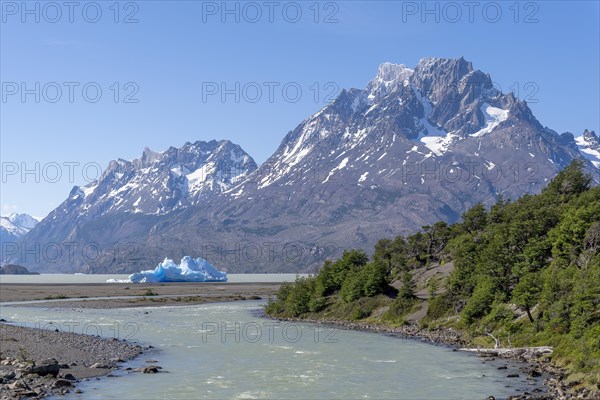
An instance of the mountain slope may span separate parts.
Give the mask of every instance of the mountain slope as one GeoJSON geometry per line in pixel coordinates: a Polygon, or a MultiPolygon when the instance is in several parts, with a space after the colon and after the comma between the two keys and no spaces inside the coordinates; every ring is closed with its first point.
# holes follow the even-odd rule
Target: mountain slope
{"type": "MultiPolygon", "coordinates": [[[[219,180],[198,185],[193,178],[202,152],[190,154],[191,148],[181,153],[172,148],[159,157],[148,151],[136,162],[112,162],[100,181],[86,188],[74,188],[69,198],[25,238],[29,241],[72,240],[97,243],[103,247],[124,246],[133,250],[126,257],[107,252],[91,260],[76,260],[66,267],[73,270],[126,272],[151,267],[166,256],[203,256],[216,266],[231,271],[302,271],[321,264],[324,258],[339,255],[342,249],[352,247],[371,248],[376,238],[407,233],[438,220],[456,222],[460,214],[477,203],[493,204],[499,197],[516,198],[526,193],[536,193],[572,159],[584,158],[572,134],[559,134],[541,125],[524,102],[494,89],[490,75],[475,69],[467,60],[426,58],[413,69],[385,62],[365,89],[345,90],[331,103],[287,134],[274,154],[260,168],[248,160],[237,179],[219,180]]],[[[587,159],[586,166],[598,182],[598,169],[587,159]]]]}

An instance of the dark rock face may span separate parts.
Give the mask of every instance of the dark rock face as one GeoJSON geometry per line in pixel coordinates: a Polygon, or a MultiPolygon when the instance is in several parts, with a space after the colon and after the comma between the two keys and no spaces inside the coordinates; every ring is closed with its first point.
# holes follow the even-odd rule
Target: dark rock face
{"type": "Polygon", "coordinates": [[[40,376],[45,376],[49,375],[53,377],[57,377],[60,371],[60,368],[57,360],[50,360],[43,362],[39,365],[35,365],[30,368],[26,371],[27,373],[36,374],[40,376]]]}
{"type": "Polygon", "coordinates": [[[541,125],[524,102],[493,88],[491,77],[465,60],[429,58],[421,60],[414,69],[385,62],[365,89],[345,90],[330,104],[289,131],[274,154],[259,167],[239,148],[217,142],[187,144],[181,149],[172,148],[160,154],[145,150],[141,158],[132,162],[121,160],[112,162],[99,181],[84,188],[74,188],[68,199],[25,237],[25,244],[12,256],[14,260],[32,258],[22,251],[22,247],[52,242],[76,242],[80,247],[69,261],[26,260],[48,270],[124,273],[155,267],[165,256],[176,258],[186,255],[202,256],[218,267],[233,272],[308,272],[321,265],[324,259],[339,256],[343,249],[357,247],[370,250],[377,239],[407,233],[438,220],[457,221],[461,213],[477,203],[492,204],[501,196],[514,199],[526,193],[538,193],[557,172],[573,160],[583,158],[597,183],[600,179],[599,170],[591,157],[598,138],[590,131],[581,139],[567,133],[561,135],[541,125]],[[225,168],[215,168],[211,178],[198,185],[193,176],[209,169],[199,167],[208,160],[225,160],[225,168]],[[93,258],[82,255],[82,247],[92,242],[96,247],[93,258]],[[235,178],[226,178],[232,162],[243,165],[235,178]]]}
{"type": "Polygon", "coordinates": [[[12,264],[8,264],[0,267],[0,275],[39,275],[39,273],[35,272],[30,272],[26,267],[19,265],[12,264]]]}

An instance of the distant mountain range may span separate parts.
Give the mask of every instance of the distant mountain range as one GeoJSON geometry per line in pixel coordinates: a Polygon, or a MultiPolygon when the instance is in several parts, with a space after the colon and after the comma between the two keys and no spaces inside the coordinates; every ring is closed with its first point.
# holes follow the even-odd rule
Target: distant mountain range
{"type": "Polygon", "coordinates": [[[369,250],[382,237],[406,233],[439,220],[457,221],[462,213],[476,203],[493,204],[501,196],[507,199],[539,192],[554,175],[574,159],[582,159],[596,182],[600,181],[600,142],[594,131],[586,131],[579,138],[568,132],[560,134],[540,124],[525,102],[495,89],[490,75],[476,69],[465,59],[425,58],[414,68],[388,63],[382,64],[375,78],[363,89],[343,90],[336,99],[287,134],[274,154],[260,166],[238,146],[228,141],[195,142],[159,153],[145,149],[140,159],[112,161],[100,179],[85,187],[74,187],[67,199],[24,237],[21,246],[74,243],[78,246],[73,257],[34,258],[23,253],[3,255],[6,261],[20,263],[36,270],[107,273],[130,272],[153,267],[166,256],[177,259],[183,255],[202,256],[218,267],[232,272],[297,272],[314,270],[325,258],[338,256],[343,249],[357,247],[369,250]]]}
{"type": "Polygon", "coordinates": [[[13,213],[9,215],[0,217],[0,241],[4,242],[7,241],[14,241],[22,237],[34,227],[39,221],[39,220],[27,214],[21,214],[13,213]]]}

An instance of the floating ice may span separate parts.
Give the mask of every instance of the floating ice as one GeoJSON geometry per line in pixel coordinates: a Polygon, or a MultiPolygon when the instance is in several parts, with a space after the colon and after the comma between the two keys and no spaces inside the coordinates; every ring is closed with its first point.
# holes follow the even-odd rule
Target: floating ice
{"type": "Polygon", "coordinates": [[[153,270],[143,271],[130,275],[128,282],[135,283],[172,282],[227,282],[227,273],[218,270],[207,261],[201,258],[192,259],[190,256],[184,256],[179,265],[167,258],[153,270]]]}

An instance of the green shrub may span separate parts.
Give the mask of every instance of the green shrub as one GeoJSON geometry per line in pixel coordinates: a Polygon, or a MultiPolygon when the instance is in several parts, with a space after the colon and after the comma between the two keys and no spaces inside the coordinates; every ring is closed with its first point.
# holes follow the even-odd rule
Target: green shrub
{"type": "Polygon", "coordinates": [[[312,293],[312,282],[311,278],[298,278],[295,284],[292,288],[285,302],[288,314],[293,317],[297,317],[309,311],[309,304],[312,293]]]}
{"type": "Polygon", "coordinates": [[[310,312],[316,313],[321,311],[326,308],[328,302],[326,297],[313,297],[309,302],[309,308],[310,312]]]}
{"type": "Polygon", "coordinates": [[[436,320],[447,316],[452,314],[454,310],[454,300],[452,296],[449,292],[447,292],[440,295],[429,300],[428,305],[426,316],[426,319],[431,320],[436,320]]]}
{"type": "Polygon", "coordinates": [[[481,278],[474,290],[473,295],[471,296],[462,312],[464,318],[467,323],[471,323],[476,319],[483,317],[489,310],[495,298],[496,286],[495,282],[490,278],[486,276],[481,278]]]}
{"type": "Polygon", "coordinates": [[[390,305],[388,311],[384,314],[383,319],[395,322],[399,322],[403,320],[403,318],[413,310],[413,308],[417,301],[416,299],[409,299],[402,297],[398,296],[390,305]]]}
{"type": "Polygon", "coordinates": [[[363,308],[359,306],[358,306],[353,309],[353,310],[350,315],[350,319],[353,320],[358,320],[366,318],[370,316],[372,311],[363,308]]]}
{"type": "Polygon", "coordinates": [[[362,297],[362,285],[360,273],[355,275],[348,277],[345,281],[340,291],[340,296],[344,302],[349,303],[362,297]]]}

